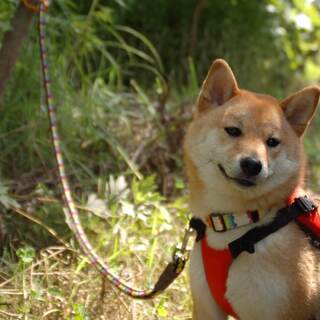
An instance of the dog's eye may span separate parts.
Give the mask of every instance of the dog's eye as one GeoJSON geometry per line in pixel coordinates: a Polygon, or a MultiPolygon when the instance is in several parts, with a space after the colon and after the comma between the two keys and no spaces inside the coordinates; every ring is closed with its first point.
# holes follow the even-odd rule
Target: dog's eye
{"type": "Polygon", "coordinates": [[[276,138],[270,137],[272,138],[268,138],[266,142],[268,146],[272,148],[278,146],[280,144],[280,140],[276,138]]]}
{"type": "Polygon", "coordinates": [[[225,127],[224,129],[228,135],[232,136],[233,137],[238,137],[242,135],[242,133],[241,129],[240,129],[236,127],[225,127]]]}

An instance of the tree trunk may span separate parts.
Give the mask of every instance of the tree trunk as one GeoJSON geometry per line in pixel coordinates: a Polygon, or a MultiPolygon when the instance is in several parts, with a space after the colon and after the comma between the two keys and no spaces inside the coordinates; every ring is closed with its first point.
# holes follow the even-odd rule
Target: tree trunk
{"type": "Polygon", "coordinates": [[[11,72],[18,58],[20,49],[28,33],[28,30],[31,24],[34,13],[29,10],[21,3],[20,3],[14,16],[12,20],[11,29],[4,35],[0,52],[0,100],[4,93],[6,83],[9,78],[11,72]]]}

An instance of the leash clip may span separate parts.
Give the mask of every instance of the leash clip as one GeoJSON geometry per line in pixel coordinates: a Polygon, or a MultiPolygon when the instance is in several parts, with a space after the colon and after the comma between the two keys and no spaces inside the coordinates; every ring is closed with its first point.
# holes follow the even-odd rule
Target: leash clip
{"type": "Polygon", "coordinates": [[[189,253],[188,248],[187,248],[190,237],[193,235],[194,231],[191,227],[189,227],[185,229],[185,231],[184,236],[181,245],[176,246],[176,247],[173,253],[172,260],[174,267],[176,273],[180,273],[184,267],[184,266],[186,262],[189,258],[189,253]]]}

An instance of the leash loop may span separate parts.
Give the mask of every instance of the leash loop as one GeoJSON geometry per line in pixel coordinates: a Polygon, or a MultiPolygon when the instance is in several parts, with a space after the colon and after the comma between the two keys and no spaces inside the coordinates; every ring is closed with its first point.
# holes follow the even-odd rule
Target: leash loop
{"type": "Polygon", "coordinates": [[[49,7],[49,0],[38,0],[38,2],[39,3],[35,4],[35,1],[29,0],[22,0],[22,2],[25,6],[26,8],[35,13],[39,13],[40,11],[40,5],[41,3],[44,7],[44,10],[47,11],[49,7]]]}
{"type": "MultiPolygon", "coordinates": [[[[94,267],[96,267],[110,282],[122,292],[133,298],[145,299],[149,299],[160,293],[168,287],[183,270],[188,257],[187,250],[187,244],[191,234],[190,228],[186,230],[183,242],[181,246],[175,250],[171,261],[160,276],[159,279],[153,288],[144,290],[138,290],[131,287],[124,282],[117,276],[111,272],[106,264],[96,252],[90,243],[82,227],[78,212],[73,199],[66,172],[62,152],[61,143],[56,114],[56,109],[53,103],[53,95],[51,89],[51,84],[50,79],[46,45],[45,41],[46,37],[45,27],[46,23],[45,16],[45,12],[48,5],[48,0],[41,0],[39,3],[39,24],[39,36],[41,56],[41,63],[43,78],[43,83],[50,126],[51,137],[56,161],[59,180],[62,188],[66,210],[65,211],[66,218],[71,229],[74,233],[82,251],[94,267]]],[[[26,3],[30,4],[29,0],[26,3]]]]}

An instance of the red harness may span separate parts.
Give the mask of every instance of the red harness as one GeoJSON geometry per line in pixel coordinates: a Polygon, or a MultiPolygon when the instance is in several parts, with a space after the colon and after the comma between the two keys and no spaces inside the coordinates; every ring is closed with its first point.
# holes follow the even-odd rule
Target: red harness
{"type": "Polygon", "coordinates": [[[211,293],[214,298],[216,302],[224,312],[238,319],[229,302],[225,297],[226,287],[226,283],[228,275],[229,268],[232,262],[233,258],[231,254],[229,249],[219,250],[213,248],[208,246],[207,239],[206,237],[201,241],[202,255],[204,268],[208,285],[209,285],[211,293]]]}
{"type": "MultiPolygon", "coordinates": [[[[206,237],[201,240],[201,245],[203,262],[206,278],[212,295],[219,306],[225,313],[238,319],[238,318],[231,305],[225,296],[226,288],[226,283],[227,281],[229,268],[233,260],[233,258],[229,249],[218,250],[209,246],[206,237]]],[[[296,220],[300,226],[302,225],[303,229],[307,230],[320,239],[320,216],[317,209],[308,215],[299,215],[296,220]]],[[[288,200],[288,204],[291,204],[294,200],[293,196],[288,200]]]]}

